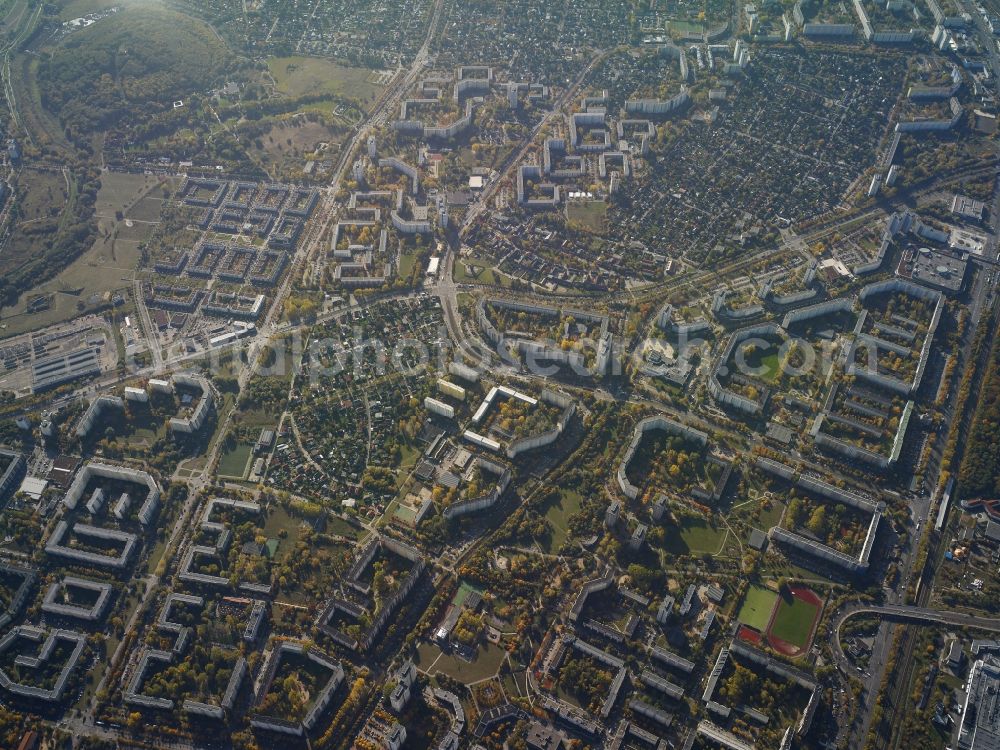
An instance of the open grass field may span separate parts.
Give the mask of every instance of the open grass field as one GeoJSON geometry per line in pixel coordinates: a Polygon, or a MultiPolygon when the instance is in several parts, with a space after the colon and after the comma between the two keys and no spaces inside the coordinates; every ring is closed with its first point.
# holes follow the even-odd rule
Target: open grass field
{"type": "Polygon", "coordinates": [[[299,539],[302,526],[301,520],[291,515],[282,507],[276,507],[268,515],[262,531],[263,535],[271,539],[279,539],[280,543],[276,557],[280,559],[294,550],[296,544],[299,539]],[[284,533],[285,537],[280,536],[284,533]]]}
{"type": "Polygon", "coordinates": [[[513,673],[505,672],[502,677],[501,682],[505,692],[509,698],[518,697],[526,697],[530,694],[526,682],[526,670],[520,670],[513,673]]]}
{"type": "Polygon", "coordinates": [[[779,524],[784,511],[785,505],[772,499],[769,507],[762,507],[760,512],[759,525],[760,529],[766,531],[774,526],[779,524]]]}
{"type": "Polygon", "coordinates": [[[763,632],[767,629],[778,595],[772,590],[759,586],[750,586],[738,615],[738,621],[763,632]]]}
{"type": "Polygon", "coordinates": [[[374,103],[382,88],[376,81],[377,73],[366,68],[344,66],[323,59],[301,56],[273,57],[267,59],[268,69],[277,93],[293,98],[323,95],[351,100],[366,108],[374,103]]]}
{"type": "Polygon", "coordinates": [[[802,587],[793,587],[783,592],[768,630],[768,638],[772,645],[782,646],[773,642],[776,639],[792,646],[800,653],[809,647],[815,624],[819,616],[822,604],[818,597],[809,589],[802,587]]]}
{"type": "Polygon", "coordinates": [[[422,670],[432,675],[442,673],[464,684],[469,684],[483,680],[496,675],[506,654],[504,649],[493,644],[486,643],[479,647],[473,661],[467,661],[454,654],[444,654],[436,644],[426,643],[418,648],[415,663],[422,670]]]}
{"type": "Polygon", "coordinates": [[[552,525],[552,532],[548,539],[539,541],[545,552],[552,552],[559,549],[565,542],[569,535],[569,528],[568,524],[569,518],[579,512],[582,506],[583,496],[572,490],[562,490],[559,500],[549,503],[544,510],[544,518],[552,525]]]}
{"type": "Polygon", "coordinates": [[[595,234],[605,234],[607,227],[607,204],[603,201],[573,201],[566,204],[566,214],[568,222],[576,228],[595,234]]]}
{"type": "Polygon", "coordinates": [[[718,554],[721,550],[725,540],[726,532],[725,528],[718,528],[711,526],[707,520],[700,518],[684,518],[679,527],[672,527],[667,530],[665,547],[666,551],[675,554],[698,554],[705,553],[718,554]]]}
{"type": "Polygon", "coordinates": [[[222,476],[237,478],[243,478],[246,472],[248,463],[253,449],[253,445],[248,443],[237,443],[232,449],[223,451],[220,456],[219,460],[218,473],[222,476]]]}
{"type": "Polygon", "coordinates": [[[454,265],[453,274],[454,280],[458,283],[478,283],[510,287],[510,282],[509,278],[497,272],[488,261],[473,258],[458,260],[454,265]]]}
{"type": "Polygon", "coordinates": [[[346,521],[335,515],[331,515],[327,520],[326,529],[328,533],[352,539],[358,539],[362,532],[357,528],[346,521]]]}
{"type": "Polygon", "coordinates": [[[744,353],[746,366],[750,369],[752,375],[764,381],[773,382],[779,379],[780,363],[778,345],[770,343],[766,346],[759,346],[750,351],[744,353]]]}

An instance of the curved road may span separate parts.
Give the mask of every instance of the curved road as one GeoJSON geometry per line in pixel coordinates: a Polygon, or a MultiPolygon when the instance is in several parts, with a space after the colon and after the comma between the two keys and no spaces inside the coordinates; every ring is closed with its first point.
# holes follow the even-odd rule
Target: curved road
{"type": "Polygon", "coordinates": [[[832,648],[839,667],[847,671],[853,667],[843,653],[840,642],[840,629],[849,618],[862,614],[876,615],[888,619],[932,625],[949,625],[972,628],[994,632],[1000,632],[1000,617],[986,617],[962,612],[938,610],[920,607],[897,605],[868,605],[856,603],[847,606],[835,615],[831,622],[833,633],[832,648]]]}

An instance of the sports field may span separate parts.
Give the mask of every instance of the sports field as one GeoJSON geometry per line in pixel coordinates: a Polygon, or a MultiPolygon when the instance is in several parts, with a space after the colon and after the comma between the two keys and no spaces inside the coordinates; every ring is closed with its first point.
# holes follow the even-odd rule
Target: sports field
{"type": "Polygon", "coordinates": [[[778,650],[789,655],[798,655],[807,650],[810,644],[815,626],[820,614],[822,603],[818,596],[806,587],[792,587],[783,592],[767,632],[769,643],[778,650]]]}
{"type": "Polygon", "coordinates": [[[751,586],[748,590],[742,606],[738,615],[738,621],[747,625],[761,632],[766,631],[778,596],[774,591],[760,586],[751,586]]]}

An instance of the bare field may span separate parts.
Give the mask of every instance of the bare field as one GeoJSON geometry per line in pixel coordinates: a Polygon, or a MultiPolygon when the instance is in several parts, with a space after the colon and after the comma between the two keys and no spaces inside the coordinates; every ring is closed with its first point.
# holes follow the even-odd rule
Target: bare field
{"type": "Polygon", "coordinates": [[[320,122],[312,122],[301,117],[277,122],[270,132],[258,139],[263,148],[253,147],[251,154],[271,171],[283,172],[290,169],[301,169],[307,158],[326,158],[336,155],[347,130],[335,126],[331,127],[320,122]],[[324,142],[330,147],[325,152],[317,151],[324,142]]]}

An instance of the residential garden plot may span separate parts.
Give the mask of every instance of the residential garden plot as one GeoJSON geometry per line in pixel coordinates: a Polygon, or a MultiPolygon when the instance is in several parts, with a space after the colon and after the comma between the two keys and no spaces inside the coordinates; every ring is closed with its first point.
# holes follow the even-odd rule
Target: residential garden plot
{"type": "Polygon", "coordinates": [[[280,442],[268,465],[267,472],[268,481],[276,487],[293,494],[307,509],[311,516],[319,516],[325,507],[329,506],[331,499],[338,500],[347,498],[342,492],[338,492],[323,469],[309,462],[289,434],[289,442],[280,442]]]}
{"type": "MultiPolygon", "coordinates": [[[[369,0],[359,3],[346,0],[322,0],[316,6],[315,13],[302,13],[280,4],[262,4],[254,9],[259,21],[248,25],[242,22],[243,15],[238,13],[239,23],[220,23],[224,33],[231,36],[238,47],[262,48],[278,54],[288,54],[282,50],[297,49],[302,53],[322,58],[338,58],[356,65],[358,61],[380,68],[394,70],[399,65],[407,65],[422,44],[433,4],[425,0],[406,0],[389,5],[369,0]]],[[[224,20],[233,10],[220,0],[209,0],[207,4],[214,16],[224,20]]]]}
{"type": "MultiPolygon", "coordinates": [[[[364,497],[387,499],[394,495],[401,477],[394,473],[417,449],[422,424],[426,413],[423,407],[423,398],[432,393],[429,381],[393,374],[354,386],[325,390],[323,386],[309,391],[295,409],[295,418],[303,446],[309,453],[315,465],[331,479],[362,488],[364,497]]],[[[279,453],[286,451],[279,446],[279,453]]]]}
{"type": "Polygon", "coordinates": [[[485,60],[506,61],[510,80],[549,81],[554,82],[572,79],[574,72],[578,74],[585,49],[608,48],[629,42],[631,31],[630,6],[625,3],[608,3],[601,0],[584,0],[565,6],[540,6],[530,0],[511,0],[500,5],[468,3],[457,5],[451,10],[449,29],[436,43],[439,65],[450,66],[467,64],[469,60],[485,60]]]}
{"type": "Polygon", "coordinates": [[[864,168],[873,164],[889,110],[901,89],[906,71],[903,57],[870,57],[834,50],[811,50],[808,54],[773,48],[756,49],[745,80],[731,100],[724,124],[688,129],[670,141],[647,178],[628,181],[622,187],[622,198],[611,211],[610,222],[625,235],[680,255],[695,263],[713,263],[743,253],[747,247],[774,240],[778,217],[794,223],[833,209],[864,168]],[[667,225],[654,219],[665,215],[673,217],[667,225]],[[784,106],[770,106],[779,100],[784,106]]]}
{"type": "Polygon", "coordinates": [[[314,387],[320,385],[327,388],[364,381],[371,381],[389,373],[422,374],[424,365],[437,361],[439,343],[444,324],[439,301],[430,297],[382,303],[363,310],[351,311],[311,331],[309,349],[303,361],[309,364],[304,373],[307,384],[314,387]]]}
{"type": "Polygon", "coordinates": [[[704,1],[698,0],[659,0],[654,3],[649,3],[644,13],[636,13],[636,23],[640,31],[650,35],[644,39],[647,43],[660,39],[663,31],[669,31],[672,36],[690,38],[692,34],[700,38],[711,24],[721,23],[721,19],[729,17],[715,0],[704,1]]]}

